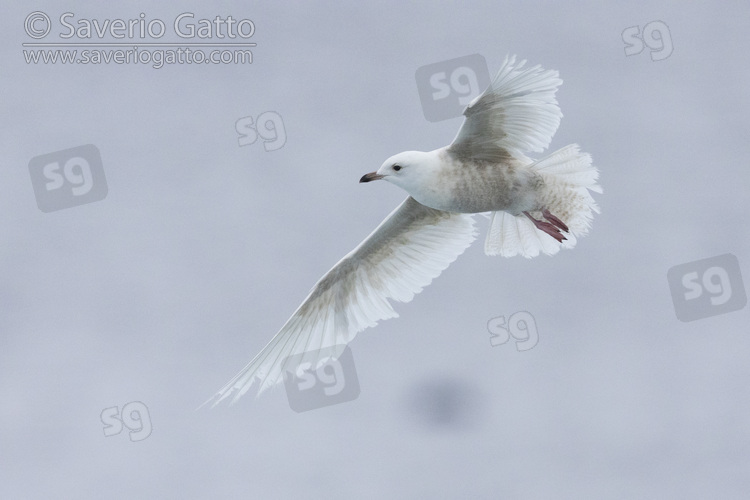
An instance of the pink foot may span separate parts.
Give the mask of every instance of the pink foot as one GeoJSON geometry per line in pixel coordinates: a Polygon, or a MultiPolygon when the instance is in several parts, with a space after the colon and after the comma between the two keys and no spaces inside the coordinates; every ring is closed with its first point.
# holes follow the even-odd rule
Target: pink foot
{"type": "Polygon", "coordinates": [[[553,237],[553,238],[559,242],[566,240],[565,236],[561,233],[560,229],[568,230],[567,226],[556,217],[544,208],[543,213],[544,217],[551,221],[553,223],[538,220],[531,216],[528,212],[524,211],[523,214],[527,216],[534,224],[538,229],[553,237]]]}
{"type": "Polygon", "coordinates": [[[549,210],[545,208],[542,212],[543,216],[549,221],[560,229],[564,231],[569,232],[569,228],[558,218],[549,212],[549,210]]]}

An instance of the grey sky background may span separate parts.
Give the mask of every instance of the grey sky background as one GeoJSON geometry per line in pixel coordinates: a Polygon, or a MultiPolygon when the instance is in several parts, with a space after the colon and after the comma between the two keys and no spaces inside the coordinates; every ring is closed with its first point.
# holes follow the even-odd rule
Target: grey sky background
{"type": "Polygon", "coordinates": [[[696,5],[679,2],[576,3],[366,4],[269,5],[238,2],[133,2],[120,6],[75,1],[7,4],[2,19],[2,147],[0,287],[0,498],[744,498],[750,486],[750,335],[747,308],[686,323],[677,320],[666,273],[671,267],[728,253],[736,255],[747,286],[750,267],[748,212],[750,12],[741,1],[696,5]],[[256,400],[250,393],[235,405],[194,411],[268,342],[323,273],[362,240],[406,195],[392,184],[356,182],[391,155],[409,149],[430,150],[451,142],[462,119],[431,123],[424,119],[414,74],[420,66],[475,53],[483,55],[493,76],[508,53],[559,71],[564,82],[557,95],[564,117],[549,150],[575,142],[593,156],[604,191],[591,233],[572,250],[532,259],[487,257],[481,252],[488,221],[479,218],[480,239],[412,302],[395,306],[401,317],[360,333],[351,345],[361,390],[357,400],[298,414],[290,409],[282,386],[256,400]],[[256,23],[252,65],[115,65],[25,64],[22,52],[24,18],[37,9],[55,19],[68,10],[78,19],[163,19],[167,25],[182,12],[193,12],[196,19],[230,15],[256,23]],[[105,200],[47,213],[37,208],[28,168],[32,157],[91,143],[100,150],[108,187],[105,200]],[[539,332],[539,345],[521,353],[510,343],[491,347],[487,321],[519,311],[532,312],[539,332]],[[282,149],[266,152],[261,141],[239,148],[236,121],[271,110],[281,115],[288,140],[282,149]],[[127,432],[105,438],[100,413],[133,401],[145,403],[153,429],[149,438],[132,443],[127,432]],[[648,50],[626,58],[622,30],[658,20],[668,24],[674,52],[664,60],[652,61],[648,50]]]}

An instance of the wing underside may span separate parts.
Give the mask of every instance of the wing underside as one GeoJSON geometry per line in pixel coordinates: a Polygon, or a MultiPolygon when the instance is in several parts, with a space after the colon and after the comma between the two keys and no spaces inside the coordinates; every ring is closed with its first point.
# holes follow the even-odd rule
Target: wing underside
{"type": "Polygon", "coordinates": [[[454,214],[429,208],[408,197],[356,248],[342,259],[316,283],[307,297],[286,323],[258,355],[210,400],[215,405],[231,395],[233,403],[258,381],[258,394],[283,380],[284,372],[293,371],[304,361],[315,365],[331,357],[323,358],[321,352],[331,353],[330,347],[346,345],[359,331],[376,325],[378,321],[398,316],[389,301],[408,302],[456,259],[477,238],[473,218],[466,214],[454,214]]]}
{"type": "Polygon", "coordinates": [[[473,159],[500,162],[510,158],[525,159],[524,152],[541,152],[548,147],[552,137],[558,128],[562,115],[555,96],[558,87],[562,82],[557,71],[543,69],[539,66],[524,68],[526,60],[516,63],[515,55],[507,58],[489,87],[464,110],[465,120],[449,149],[450,153],[461,159],[473,159]]]}

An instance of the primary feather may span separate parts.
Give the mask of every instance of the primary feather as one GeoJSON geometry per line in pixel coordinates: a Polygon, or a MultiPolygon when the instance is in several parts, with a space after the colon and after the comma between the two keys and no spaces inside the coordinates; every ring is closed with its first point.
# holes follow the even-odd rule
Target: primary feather
{"type": "Polygon", "coordinates": [[[210,400],[215,405],[231,395],[233,403],[249,390],[257,380],[258,394],[283,380],[284,371],[294,372],[298,365],[309,361],[314,365],[322,361],[318,353],[321,349],[343,345],[351,341],[358,332],[376,325],[378,321],[399,316],[388,301],[408,302],[456,259],[477,238],[473,218],[466,214],[452,214],[427,207],[408,197],[358,246],[343,258],[317,282],[307,297],[287,322],[258,355],[230,381],[210,400]],[[294,365],[290,366],[292,356],[294,365]]]}

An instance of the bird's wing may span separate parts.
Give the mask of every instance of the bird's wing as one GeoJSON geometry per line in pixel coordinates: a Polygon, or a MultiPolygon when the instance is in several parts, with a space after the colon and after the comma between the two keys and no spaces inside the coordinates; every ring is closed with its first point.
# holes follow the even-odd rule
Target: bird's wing
{"type": "Polygon", "coordinates": [[[214,405],[233,394],[233,402],[250,389],[256,379],[259,383],[258,393],[282,381],[285,371],[295,371],[300,364],[310,362],[314,366],[323,359],[318,354],[322,348],[345,345],[365,328],[375,326],[379,320],[398,316],[387,299],[408,302],[435,278],[471,244],[477,235],[471,215],[446,212],[426,207],[409,196],[361,243],[341,260],[317,282],[307,297],[282,328],[256,357],[211,399],[214,405]]]}
{"type": "Polygon", "coordinates": [[[448,151],[455,157],[462,160],[485,160],[499,162],[509,158],[524,159],[524,152],[541,152],[548,146],[559,125],[562,115],[554,95],[562,81],[555,70],[544,70],[538,65],[531,68],[524,68],[525,60],[516,64],[515,56],[506,57],[503,65],[489,87],[468,105],[464,112],[466,118],[448,151]]]}

